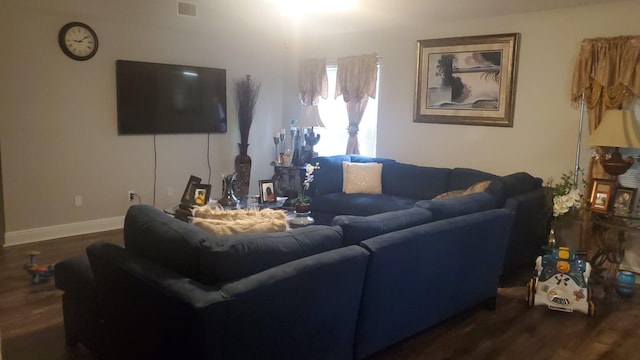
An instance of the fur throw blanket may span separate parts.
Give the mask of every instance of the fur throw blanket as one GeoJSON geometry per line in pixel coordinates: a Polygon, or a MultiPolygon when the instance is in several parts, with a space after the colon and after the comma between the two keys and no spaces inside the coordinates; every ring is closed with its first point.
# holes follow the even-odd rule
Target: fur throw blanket
{"type": "Polygon", "coordinates": [[[193,208],[191,222],[195,225],[200,227],[218,236],[242,233],[261,233],[286,231],[288,228],[285,212],[281,210],[265,209],[259,211],[251,210],[226,210],[219,208],[211,208],[207,206],[193,208]]]}

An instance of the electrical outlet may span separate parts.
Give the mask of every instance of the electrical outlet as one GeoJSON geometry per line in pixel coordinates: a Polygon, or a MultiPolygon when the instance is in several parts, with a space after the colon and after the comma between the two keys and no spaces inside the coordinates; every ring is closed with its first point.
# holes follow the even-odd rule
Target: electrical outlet
{"type": "Polygon", "coordinates": [[[173,189],[172,187],[168,187],[167,191],[167,195],[171,197],[174,195],[173,189]]]}
{"type": "Polygon", "coordinates": [[[80,195],[75,195],[74,198],[74,203],[76,207],[81,207],[82,205],[82,196],[80,195]]]}
{"type": "Polygon", "coordinates": [[[127,197],[129,201],[133,201],[134,200],[136,195],[135,191],[131,190],[130,189],[127,193],[127,197]]]}

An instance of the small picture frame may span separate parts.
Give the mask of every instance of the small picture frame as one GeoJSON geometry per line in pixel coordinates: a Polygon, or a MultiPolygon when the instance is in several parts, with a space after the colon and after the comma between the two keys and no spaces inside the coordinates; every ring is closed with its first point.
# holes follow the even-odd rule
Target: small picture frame
{"type": "Polygon", "coordinates": [[[607,212],[612,198],[615,193],[616,184],[615,180],[601,179],[594,178],[593,181],[592,191],[590,201],[591,204],[590,207],[592,211],[603,212],[607,212]]]}
{"type": "Polygon", "coordinates": [[[191,175],[186,186],[181,199],[181,203],[185,203],[190,204],[192,203],[193,190],[193,186],[194,186],[201,183],[201,178],[191,175]]]}
{"type": "Polygon", "coordinates": [[[194,184],[192,187],[191,204],[198,206],[204,206],[208,204],[211,193],[211,184],[194,184]]]}
{"type": "Polygon", "coordinates": [[[259,180],[260,198],[260,202],[263,203],[275,202],[276,200],[276,196],[275,191],[274,184],[272,180],[259,180]]]}
{"type": "Polygon", "coordinates": [[[633,211],[633,208],[637,190],[636,188],[633,188],[618,186],[615,193],[613,204],[613,211],[620,211],[629,213],[633,211]]]}

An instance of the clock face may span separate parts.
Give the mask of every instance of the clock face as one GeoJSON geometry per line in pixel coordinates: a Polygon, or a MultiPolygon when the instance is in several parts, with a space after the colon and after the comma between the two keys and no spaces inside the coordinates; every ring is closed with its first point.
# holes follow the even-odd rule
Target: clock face
{"type": "Polygon", "coordinates": [[[88,25],[77,22],[71,22],[62,27],[59,34],[59,43],[64,53],[72,59],[81,61],[89,59],[94,56],[97,51],[98,45],[98,41],[96,33],[88,25]]]}

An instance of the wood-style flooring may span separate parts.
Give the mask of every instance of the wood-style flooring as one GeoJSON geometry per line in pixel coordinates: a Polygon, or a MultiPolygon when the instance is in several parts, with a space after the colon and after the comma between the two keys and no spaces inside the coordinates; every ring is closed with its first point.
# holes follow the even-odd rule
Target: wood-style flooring
{"type": "MultiPolygon", "coordinates": [[[[596,288],[594,292],[597,313],[594,319],[579,313],[560,313],[541,307],[528,308],[524,300],[528,269],[521,277],[499,290],[496,311],[488,311],[480,307],[459,315],[435,327],[373,355],[370,360],[428,359],[494,359],[541,360],[640,359],[640,291],[634,297],[605,296],[601,289],[596,288]]],[[[61,239],[0,249],[0,330],[2,341],[2,360],[94,359],[83,347],[69,348],[65,347],[61,303],[62,292],[56,289],[53,280],[34,285],[22,267],[28,260],[27,252],[33,250],[42,252],[37,259],[38,264],[51,264],[70,256],[81,254],[88,244],[101,240],[122,244],[122,231],[113,231],[61,239]]]]}

